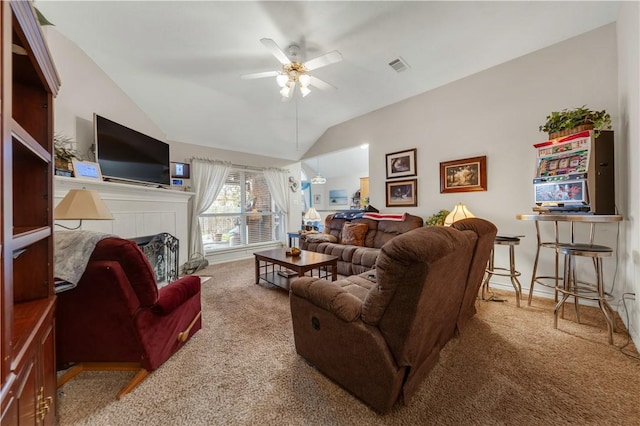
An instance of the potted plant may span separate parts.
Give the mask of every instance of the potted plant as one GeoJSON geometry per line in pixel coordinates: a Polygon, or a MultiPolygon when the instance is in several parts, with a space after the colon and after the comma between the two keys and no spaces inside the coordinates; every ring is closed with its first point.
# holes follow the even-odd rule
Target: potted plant
{"type": "Polygon", "coordinates": [[[444,209],[442,210],[441,210],[437,213],[432,215],[426,219],[425,224],[427,226],[442,226],[444,225],[444,221],[447,216],[447,215],[451,212],[445,209],[444,209]]]}
{"type": "Polygon", "coordinates": [[[549,133],[549,139],[560,137],[586,130],[594,130],[596,138],[601,130],[611,129],[611,117],[605,110],[599,111],[593,111],[584,105],[570,110],[555,111],[546,117],[546,123],[539,126],[539,130],[545,132],[549,133]]]}
{"type": "Polygon", "coordinates": [[[75,141],[70,137],[59,134],[54,134],[54,141],[55,166],[57,169],[68,170],[72,170],[72,159],[77,157],[77,151],[75,147],[75,141]]]}

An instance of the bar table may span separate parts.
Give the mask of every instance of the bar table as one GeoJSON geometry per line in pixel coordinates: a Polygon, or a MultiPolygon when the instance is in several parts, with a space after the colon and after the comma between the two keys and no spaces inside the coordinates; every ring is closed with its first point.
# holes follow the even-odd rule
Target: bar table
{"type": "MultiPolygon", "coordinates": [[[[594,244],[595,229],[595,225],[599,223],[613,223],[622,221],[622,215],[607,215],[560,213],[538,213],[536,214],[516,214],[516,220],[534,221],[536,231],[537,247],[529,290],[528,301],[528,306],[531,305],[532,296],[535,283],[550,287],[558,288],[559,274],[559,255],[556,249],[559,243],[559,222],[569,222],[571,227],[570,230],[570,243],[575,243],[574,238],[574,227],[575,223],[590,223],[590,233],[589,244],[594,244]],[[553,248],[555,259],[555,276],[540,276],[536,275],[541,248],[553,248]],[[553,222],[554,226],[554,241],[541,241],[539,222],[553,222]],[[554,284],[551,285],[541,280],[554,280],[554,284]]],[[[556,303],[558,300],[558,291],[554,289],[554,297],[556,303]]]]}

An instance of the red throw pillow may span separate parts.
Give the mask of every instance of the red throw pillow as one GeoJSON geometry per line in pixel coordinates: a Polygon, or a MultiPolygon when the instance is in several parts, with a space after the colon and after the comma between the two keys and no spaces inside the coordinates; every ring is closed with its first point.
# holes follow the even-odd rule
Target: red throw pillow
{"type": "Polygon", "coordinates": [[[345,222],[342,229],[341,234],[341,239],[340,243],[344,245],[349,245],[364,246],[364,242],[366,234],[368,230],[368,225],[365,223],[359,223],[345,222]]]}

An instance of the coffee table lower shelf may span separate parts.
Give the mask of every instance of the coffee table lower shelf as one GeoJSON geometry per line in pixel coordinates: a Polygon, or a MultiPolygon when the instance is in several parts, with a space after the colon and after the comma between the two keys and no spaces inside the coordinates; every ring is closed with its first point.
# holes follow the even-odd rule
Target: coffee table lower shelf
{"type": "Polygon", "coordinates": [[[290,282],[294,279],[298,277],[298,274],[290,277],[286,277],[282,276],[276,272],[268,272],[260,274],[259,279],[260,279],[268,283],[282,288],[288,290],[290,286],[290,282]]]}
{"type": "Polygon", "coordinates": [[[308,274],[322,278],[330,278],[334,282],[337,278],[337,257],[318,253],[303,251],[299,257],[295,257],[287,256],[285,250],[275,249],[255,253],[255,283],[258,284],[261,280],[284,289],[288,291],[292,279],[308,274]],[[280,275],[278,271],[288,271],[287,276],[280,275]],[[313,272],[317,269],[317,275],[313,272]]]}

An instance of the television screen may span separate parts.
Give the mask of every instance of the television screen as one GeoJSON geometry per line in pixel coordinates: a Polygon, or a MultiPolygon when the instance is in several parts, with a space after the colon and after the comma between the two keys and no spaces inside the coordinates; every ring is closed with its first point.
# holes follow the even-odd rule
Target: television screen
{"type": "Polygon", "coordinates": [[[162,185],[170,185],[169,150],[169,145],[166,143],[114,122],[94,113],[94,127],[96,147],[96,156],[104,177],[124,180],[162,185]]]}
{"type": "Polygon", "coordinates": [[[176,162],[171,162],[171,178],[177,178],[190,179],[190,164],[186,163],[176,162]]]}

